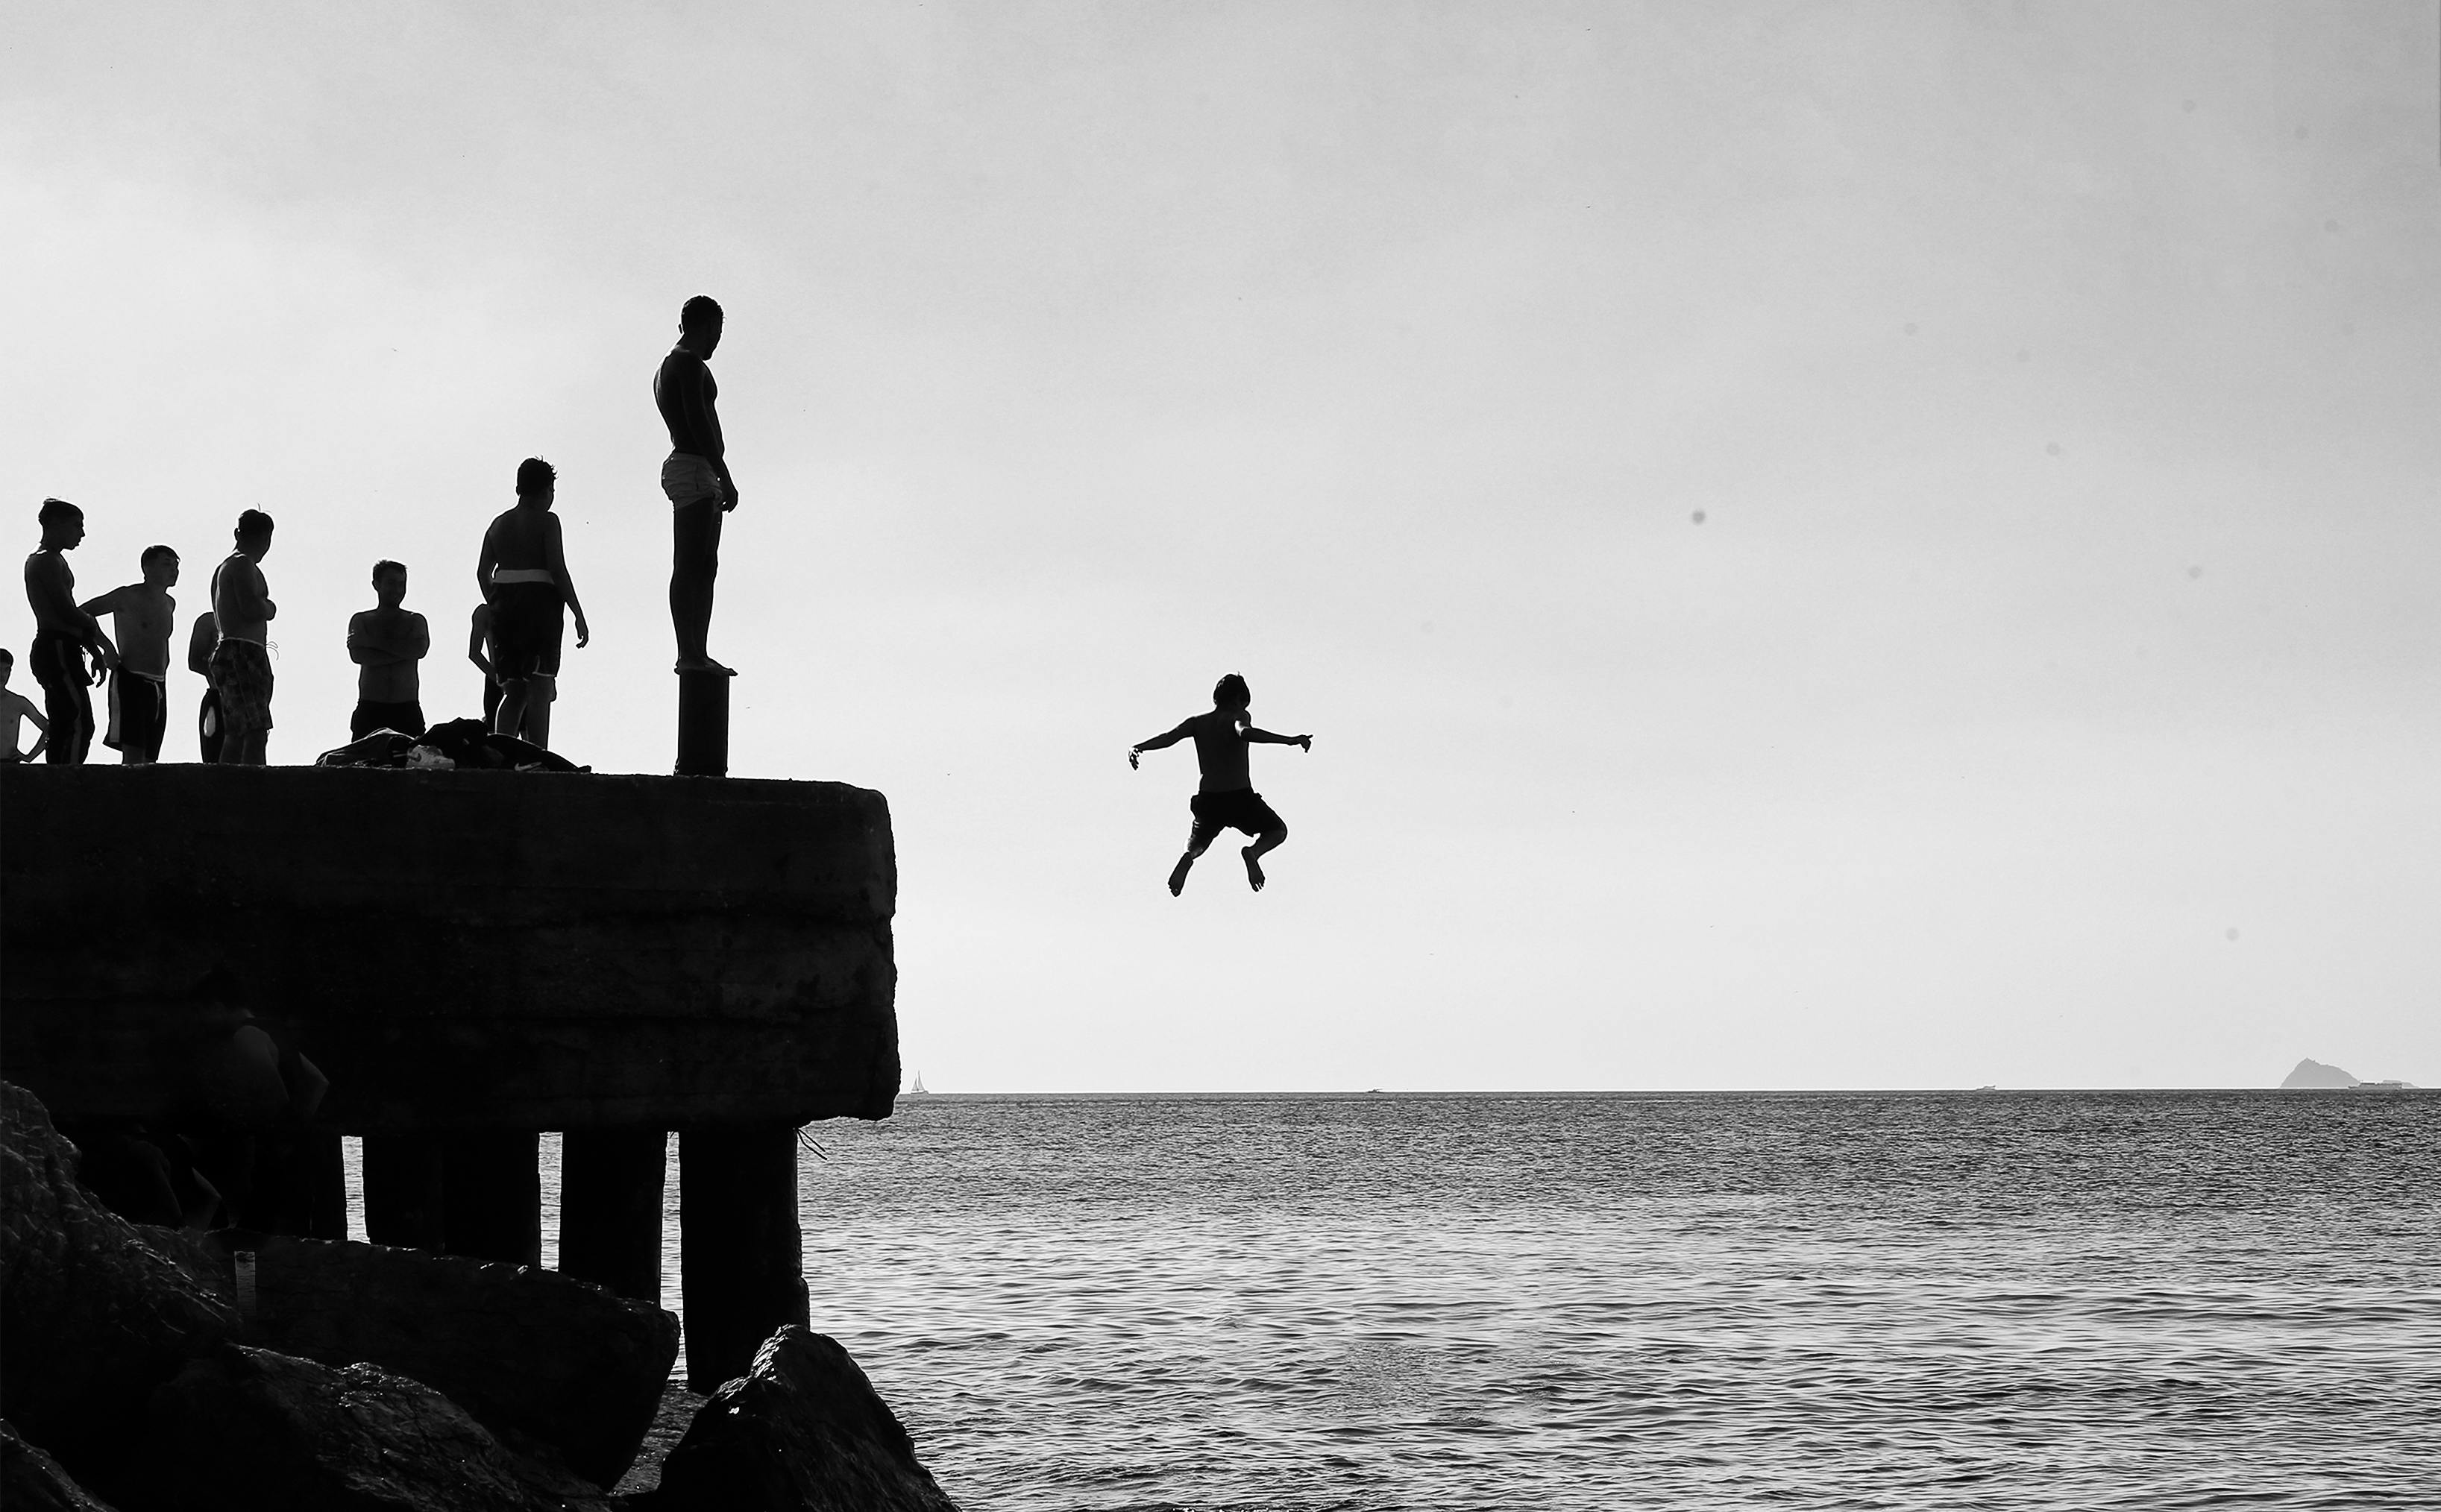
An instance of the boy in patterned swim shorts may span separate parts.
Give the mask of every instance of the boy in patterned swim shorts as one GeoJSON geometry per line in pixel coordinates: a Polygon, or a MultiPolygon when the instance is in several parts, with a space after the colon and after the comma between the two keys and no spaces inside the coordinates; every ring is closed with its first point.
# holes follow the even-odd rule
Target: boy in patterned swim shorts
{"type": "Polygon", "coordinates": [[[270,548],[274,525],[268,513],[250,508],[240,515],[235,531],[235,549],[214,570],[210,590],[218,638],[208,663],[208,679],[218,699],[223,736],[218,761],[224,765],[266,765],[274,677],[267,646],[267,623],[278,612],[258,564],[270,548]]]}
{"type": "Polygon", "coordinates": [[[1287,839],[1287,824],[1251,786],[1248,747],[1254,744],[1295,745],[1310,752],[1311,735],[1284,736],[1252,727],[1249,715],[1251,693],[1244,678],[1234,672],[1221,678],[1213,691],[1214,708],[1129,749],[1130,769],[1137,768],[1141,752],[1165,747],[1192,736],[1202,774],[1199,791],[1189,800],[1193,821],[1187,847],[1168,877],[1169,891],[1179,896],[1192,865],[1224,829],[1234,828],[1256,837],[1254,843],[1241,849],[1251,889],[1261,891],[1266,880],[1258,859],[1287,839]]]}

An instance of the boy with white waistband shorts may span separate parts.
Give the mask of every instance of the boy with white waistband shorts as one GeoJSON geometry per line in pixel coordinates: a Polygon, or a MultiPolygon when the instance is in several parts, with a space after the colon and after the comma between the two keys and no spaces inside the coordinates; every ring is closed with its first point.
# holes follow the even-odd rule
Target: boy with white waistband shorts
{"type": "Polygon", "coordinates": [[[673,505],[673,565],[669,599],[677,644],[677,673],[732,673],[709,657],[707,648],[724,514],[735,508],[739,496],[725,457],[725,442],[716,413],[717,387],[707,364],[722,336],[724,315],[716,301],[699,294],[682,306],[679,342],[662,361],[654,382],[655,400],[674,448],[661,468],[662,490],[673,505]]]}
{"type": "Polygon", "coordinates": [[[486,532],[479,558],[478,580],[491,612],[492,670],[503,689],[491,728],[498,734],[516,735],[547,749],[549,711],[555,690],[563,629],[562,605],[573,620],[579,649],[589,643],[589,627],[566,566],[561,522],[553,513],[556,471],[542,459],[530,458],[520,464],[516,477],[517,505],[496,517],[486,532]]]}
{"type": "Polygon", "coordinates": [[[154,545],[140,554],[141,582],[118,587],[80,606],[88,615],[111,614],[121,658],[108,693],[108,727],[102,743],[120,751],[123,765],[156,764],[169,722],[166,688],[177,602],[168,590],[179,581],[180,559],[167,545],[154,545]]]}

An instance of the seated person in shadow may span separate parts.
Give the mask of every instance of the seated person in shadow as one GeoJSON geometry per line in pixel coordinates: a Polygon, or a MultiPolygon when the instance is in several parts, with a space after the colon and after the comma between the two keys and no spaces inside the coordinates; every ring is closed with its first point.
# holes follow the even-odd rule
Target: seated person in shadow
{"type": "Polygon", "coordinates": [[[359,701],[351,719],[351,740],[360,740],[374,730],[386,729],[420,738],[427,728],[420,703],[419,660],[429,652],[429,630],[424,616],[402,607],[407,581],[407,568],[400,563],[385,560],[375,564],[371,578],[378,600],[375,607],[352,616],[346,643],[352,660],[359,666],[359,701]]]}

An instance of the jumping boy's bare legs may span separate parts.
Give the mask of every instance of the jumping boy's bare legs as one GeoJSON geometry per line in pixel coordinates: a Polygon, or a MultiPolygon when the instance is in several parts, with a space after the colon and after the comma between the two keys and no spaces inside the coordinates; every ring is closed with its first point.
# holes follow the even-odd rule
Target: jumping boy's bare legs
{"type": "Polygon", "coordinates": [[[1168,888],[1174,897],[1181,894],[1191,867],[1209,846],[1209,837],[1197,838],[1191,835],[1189,845],[1178,861],[1168,878],[1168,888]]]}
{"type": "Polygon", "coordinates": [[[1245,863],[1251,889],[1259,892],[1265,885],[1265,876],[1259,864],[1259,857],[1281,845],[1289,836],[1286,824],[1278,824],[1264,830],[1253,843],[1241,849],[1241,855],[1245,863]]]}

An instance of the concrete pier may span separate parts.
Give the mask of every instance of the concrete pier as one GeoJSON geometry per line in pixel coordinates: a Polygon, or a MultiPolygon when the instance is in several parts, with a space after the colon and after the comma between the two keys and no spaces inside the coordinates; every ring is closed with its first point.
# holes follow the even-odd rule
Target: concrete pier
{"type": "Polygon", "coordinates": [[[681,1265],[686,1332],[684,1343],[690,1390],[705,1394],[746,1370],[758,1345],[785,1323],[809,1324],[796,1186],[797,1134],[793,1125],[759,1128],[702,1127],[684,1129],[679,1136],[681,1265]]]}
{"type": "Polygon", "coordinates": [[[820,1117],[887,1117],[898,1084],[892,927],[896,878],[887,804],[879,794],[839,784],[699,778],[725,773],[728,683],[681,677],[681,776],[164,766],[0,766],[0,1063],[63,1119],[130,1119],[171,1130],[225,1120],[232,1037],[258,1030],[318,1066],[331,1084],[312,1126],[281,1133],[276,1228],[334,1233],[342,1222],[338,1137],[363,1135],[369,1238],[529,1265],[539,1262],[538,1130],[564,1133],[562,1265],[571,1272],[639,1299],[658,1296],[663,1130],[680,1129],[682,1269],[690,1378],[703,1391],[743,1372],[755,1347],[782,1323],[807,1322],[796,1207],[796,1129],[820,1117]]]}
{"type": "Polygon", "coordinates": [[[676,775],[700,777],[726,777],[728,769],[729,721],[732,676],[726,673],[678,673],[679,682],[676,775]]]}
{"type": "Polygon", "coordinates": [[[439,1251],[444,1249],[443,1138],[437,1135],[389,1134],[365,1136],[362,1146],[362,1180],[367,1239],[373,1244],[439,1251]]]}
{"type": "Polygon", "coordinates": [[[480,1130],[457,1132],[444,1136],[443,1168],[443,1249],[454,1254],[537,1267],[541,1262],[541,1212],[537,1132],[480,1130]]]}
{"type": "Polygon", "coordinates": [[[667,1135],[660,1129],[572,1130],[562,1140],[559,1269],[566,1274],[599,1284],[622,1296],[659,1304],[661,1283],[661,1238],[667,1135]]]}

